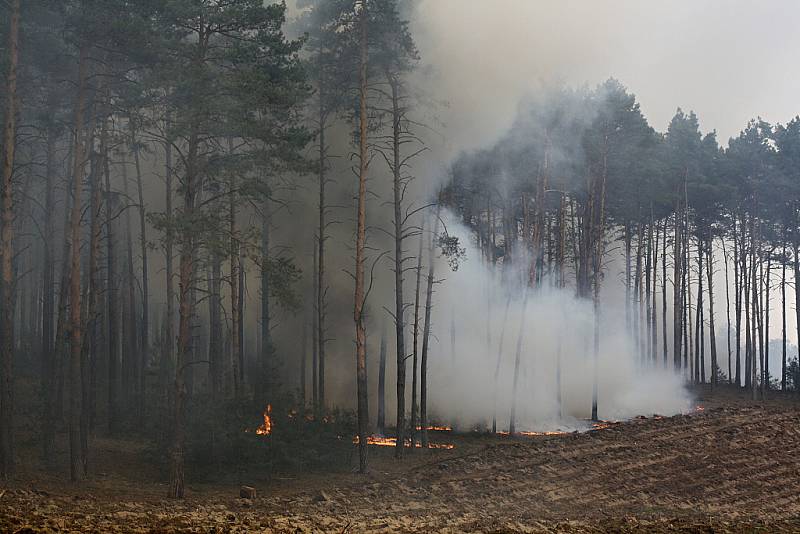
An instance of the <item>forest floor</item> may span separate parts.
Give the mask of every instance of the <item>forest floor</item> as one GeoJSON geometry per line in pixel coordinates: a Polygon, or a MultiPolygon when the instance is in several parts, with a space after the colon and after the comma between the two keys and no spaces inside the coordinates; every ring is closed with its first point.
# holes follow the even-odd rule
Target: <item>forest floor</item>
{"type": "Polygon", "coordinates": [[[435,436],[456,444],[453,450],[416,451],[401,463],[392,458],[392,448],[370,447],[370,474],[359,475],[347,472],[292,475],[257,486],[259,496],[250,500],[240,499],[238,484],[190,485],[188,497],[180,503],[163,498],[166,486],[145,481],[152,475],[110,441],[99,444],[97,475],[79,486],[67,484],[61,478],[29,473],[0,488],[0,532],[88,531],[93,532],[434,532],[755,532],[800,532],[800,422],[797,399],[776,395],[768,401],[746,401],[736,392],[700,390],[697,403],[704,408],[691,414],[660,418],[641,418],[592,432],[515,439],[465,435],[435,436]]]}

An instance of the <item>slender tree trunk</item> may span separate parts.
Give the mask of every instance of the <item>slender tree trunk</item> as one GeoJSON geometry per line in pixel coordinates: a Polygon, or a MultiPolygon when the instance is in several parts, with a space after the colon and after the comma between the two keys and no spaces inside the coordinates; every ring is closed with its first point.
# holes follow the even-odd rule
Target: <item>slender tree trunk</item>
{"type": "Polygon", "coordinates": [[[381,334],[379,361],[378,392],[378,403],[377,426],[379,434],[383,437],[386,433],[385,422],[385,376],[387,352],[387,345],[386,330],[384,325],[381,334]]]}
{"type": "MultiPolygon", "coordinates": [[[[400,139],[400,125],[401,114],[399,106],[398,80],[388,75],[391,90],[393,127],[392,131],[392,149],[393,159],[392,163],[393,181],[394,235],[395,310],[396,342],[396,371],[397,413],[396,426],[397,430],[396,453],[396,458],[402,458],[405,445],[405,408],[406,366],[404,304],[403,289],[403,235],[404,229],[401,208],[401,186],[400,139]]],[[[413,441],[414,427],[411,428],[413,448],[413,441]]]]}
{"type": "Polygon", "coordinates": [[[645,283],[644,287],[645,299],[646,334],[643,343],[645,349],[644,351],[648,364],[652,365],[655,358],[655,353],[652,341],[654,333],[653,330],[653,313],[651,305],[651,270],[653,266],[652,250],[653,248],[653,211],[651,202],[651,216],[647,231],[647,244],[645,266],[645,283]]]}
{"type": "Polygon", "coordinates": [[[428,251],[429,264],[427,278],[425,313],[423,335],[422,350],[420,366],[420,408],[421,444],[423,448],[428,448],[428,433],[427,428],[428,424],[427,407],[427,367],[429,346],[431,331],[431,324],[433,289],[435,270],[435,244],[439,229],[441,203],[442,199],[438,198],[433,232],[430,236],[428,251]]]}
{"type": "MultiPolygon", "coordinates": [[[[795,304],[795,311],[796,325],[798,340],[800,340],[800,245],[796,240],[793,244],[794,260],[794,272],[795,304]]],[[[795,388],[800,389],[797,383],[795,383],[795,388]]]]}
{"type": "MultiPolygon", "coordinates": [[[[366,473],[367,467],[368,402],[367,395],[366,354],[366,335],[363,312],[365,293],[365,275],[364,271],[366,240],[366,187],[368,160],[367,141],[367,97],[368,88],[367,71],[368,53],[367,30],[367,1],[362,0],[360,4],[359,24],[360,28],[359,100],[359,182],[357,216],[354,315],[356,342],[357,406],[357,421],[359,441],[359,473],[366,473]]],[[[398,441],[397,455],[402,457],[403,437],[403,415],[398,413],[397,443],[398,441]]],[[[398,338],[402,338],[401,328],[398,326],[398,338]]],[[[402,317],[397,317],[398,325],[402,323],[402,317]]],[[[399,347],[397,354],[401,354],[399,347]]]]}
{"type": "MultiPolygon", "coordinates": [[[[173,262],[174,232],[174,225],[172,201],[173,197],[172,141],[168,139],[164,142],[165,160],[165,200],[166,204],[165,213],[166,222],[165,239],[166,314],[165,323],[165,350],[161,364],[162,384],[162,390],[165,400],[169,400],[169,377],[175,375],[174,370],[175,346],[174,319],[175,313],[174,306],[175,302],[173,262]]],[[[166,124],[167,131],[171,127],[169,117],[167,117],[166,124]]]]}
{"type": "Polygon", "coordinates": [[[766,395],[770,388],[769,352],[770,307],[770,289],[771,279],[772,249],[768,253],[765,282],[763,314],[764,318],[762,337],[764,346],[763,387],[762,396],[766,395]]]}
{"type": "Polygon", "coordinates": [[[43,459],[48,467],[52,467],[54,441],[55,437],[54,402],[55,372],[54,318],[55,296],[55,218],[54,213],[55,205],[54,196],[55,180],[56,132],[52,127],[47,134],[47,148],[45,204],[44,239],[42,310],[42,396],[43,402],[42,421],[43,459]]]}
{"type": "Polygon", "coordinates": [[[662,327],[663,349],[663,364],[666,369],[668,366],[668,346],[667,315],[667,239],[668,217],[665,217],[663,227],[662,254],[662,327]]]}
{"type": "Polygon", "coordinates": [[[212,399],[219,403],[223,389],[223,348],[221,318],[222,313],[221,290],[221,269],[222,259],[218,251],[212,249],[210,253],[209,278],[209,359],[210,364],[209,369],[212,399]]]}
{"type": "Polygon", "coordinates": [[[269,205],[269,199],[265,199],[262,204],[261,237],[261,250],[262,254],[260,275],[261,291],[261,348],[259,372],[260,375],[257,388],[258,393],[256,397],[261,405],[265,407],[271,403],[273,393],[272,388],[273,358],[273,347],[271,333],[270,290],[269,265],[270,233],[271,213],[269,205]]]}
{"type": "Polygon", "coordinates": [[[312,325],[312,411],[316,416],[319,415],[318,392],[318,351],[319,347],[318,334],[318,323],[319,315],[317,307],[318,305],[318,297],[317,293],[319,289],[318,282],[318,244],[315,240],[312,253],[313,259],[313,275],[314,279],[312,285],[313,310],[312,325]]]}
{"type": "MultiPolygon", "coordinates": [[[[240,341],[239,336],[239,272],[240,266],[239,261],[240,249],[236,218],[236,177],[232,175],[230,184],[229,199],[229,206],[230,258],[230,270],[231,290],[230,294],[231,304],[231,328],[230,332],[231,342],[230,360],[226,368],[230,371],[230,384],[233,388],[234,398],[240,398],[241,384],[239,378],[240,341]]],[[[303,350],[301,365],[301,405],[303,412],[305,407],[305,367],[306,357],[305,350],[303,350]]],[[[306,344],[306,336],[304,330],[303,343],[306,344]]],[[[307,322],[304,320],[304,329],[307,322]]]]}
{"type": "Polygon", "coordinates": [[[7,80],[5,120],[3,134],[2,206],[2,228],[0,232],[0,255],[2,263],[2,283],[0,283],[0,306],[2,306],[2,316],[0,323],[0,389],[0,476],[7,479],[14,474],[14,399],[13,352],[14,348],[13,331],[13,271],[12,267],[13,253],[13,223],[14,217],[13,186],[12,182],[16,144],[17,85],[17,72],[19,52],[20,0],[12,0],[8,44],[9,67],[7,80]]]}
{"type": "Polygon", "coordinates": [[[682,362],[681,347],[683,339],[683,319],[684,309],[682,289],[683,274],[682,269],[683,255],[681,239],[682,235],[681,220],[681,206],[679,201],[675,211],[673,266],[673,352],[674,366],[676,370],[682,369],[682,362]]]}
{"type": "Polygon", "coordinates": [[[723,254],[725,273],[725,285],[726,307],[727,329],[727,334],[726,338],[727,342],[727,358],[728,362],[727,373],[727,379],[728,383],[732,383],[732,362],[731,339],[731,320],[730,309],[729,274],[728,256],[725,244],[725,236],[723,236],[721,240],[723,254]]]}
{"type": "MultiPolygon", "coordinates": [[[[170,479],[168,496],[172,498],[184,498],[185,403],[186,395],[186,387],[183,374],[190,362],[192,316],[194,312],[194,303],[191,297],[194,280],[195,243],[191,224],[182,224],[180,233],[179,286],[179,329],[175,371],[173,417],[173,438],[170,459],[170,479]]],[[[183,185],[183,209],[181,215],[185,221],[192,221],[195,214],[195,206],[197,182],[198,136],[193,125],[188,142],[185,179],[183,185]]]]}
{"type": "Polygon", "coordinates": [[[101,212],[101,186],[100,182],[101,164],[98,160],[105,153],[107,141],[106,119],[102,116],[103,123],[101,127],[100,154],[92,159],[92,166],[90,174],[90,234],[89,253],[87,269],[88,283],[86,294],[86,316],[85,321],[87,336],[83,341],[81,363],[83,390],[81,418],[81,443],[84,474],[88,469],[88,441],[90,426],[90,412],[92,405],[91,367],[97,356],[97,303],[100,286],[98,274],[98,261],[100,250],[101,228],[100,222],[101,212]]]}
{"type": "Polygon", "coordinates": [[[698,238],[697,243],[697,253],[698,283],[697,298],[696,321],[695,352],[695,372],[696,382],[701,383],[705,383],[705,362],[702,354],[704,349],[703,322],[703,262],[702,239],[698,238]]]}
{"type": "Polygon", "coordinates": [[[418,422],[418,406],[417,402],[418,384],[418,368],[419,364],[418,360],[419,322],[420,300],[420,288],[423,250],[423,240],[425,228],[423,227],[419,239],[419,246],[417,259],[414,308],[413,339],[412,391],[411,418],[411,450],[413,451],[416,445],[415,441],[418,422]]]}
{"type": "MultiPolygon", "coordinates": [[[[136,325],[137,321],[136,304],[136,278],[134,266],[132,227],[129,208],[125,210],[126,281],[126,291],[123,302],[124,310],[122,329],[123,333],[123,387],[126,394],[127,408],[132,407],[138,411],[139,403],[139,367],[140,357],[138,347],[139,337],[136,325]]],[[[126,203],[130,202],[129,188],[127,172],[127,162],[122,161],[122,171],[123,191],[126,203]]]]}
{"type": "Polygon", "coordinates": [[[325,283],[325,248],[327,224],[326,219],[326,173],[327,165],[326,156],[327,152],[326,141],[326,120],[327,116],[324,105],[324,83],[320,79],[319,112],[320,131],[319,148],[319,200],[318,209],[319,213],[316,292],[316,307],[317,317],[316,324],[317,332],[316,336],[318,345],[317,352],[316,378],[314,410],[318,414],[325,409],[325,365],[326,333],[325,329],[326,309],[325,299],[327,291],[325,283]]]}
{"type": "Polygon", "coordinates": [[[145,393],[146,367],[149,360],[149,286],[148,273],[146,211],[144,202],[143,183],[139,151],[134,124],[130,120],[132,149],[134,160],[137,183],[139,223],[140,231],[139,239],[141,259],[141,285],[142,307],[140,332],[139,337],[140,341],[138,382],[137,387],[139,393],[137,411],[139,417],[142,422],[145,415],[145,393]]]}
{"type": "Polygon", "coordinates": [[[84,128],[87,85],[87,50],[84,44],[80,50],[78,91],[75,118],[75,138],[73,180],[72,188],[73,202],[70,219],[71,236],[70,301],[70,404],[69,431],[70,453],[70,480],[81,481],[85,475],[85,467],[82,451],[81,423],[82,401],[82,379],[81,358],[82,338],[81,303],[81,256],[80,252],[81,224],[81,195],[85,166],[85,151],[84,128]]]}
{"type": "Polygon", "coordinates": [[[108,317],[107,321],[108,373],[108,422],[109,432],[113,435],[118,432],[119,416],[120,371],[119,349],[118,284],[116,273],[115,242],[116,244],[115,221],[117,214],[111,212],[114,205],[110,181],[110,167],[107,149],[103,158],[106,197],[105,202],[106,252],[107,300],[106,305],[108,317]]]}
{"type": "Polygon", "coordinates": [[[711,382],[712,388],[717,387],[718,367],[718,359],[716,341],[716,335],[714,311],[714,296],[713,275],[714,271],[713,258],[713,242],[710,238],[707,244],[707,259],[706,263],[708,287],[709,309],[709,328],[711,359],[711,382]]]}
{"type": "Polygon", "coordinates": [[[523,342],[525,331],[525,322],[527,305],[530,288],[526,285],[524,291],[522,307],[522,312],[520,318],[520,326],[518,334],[515,355],[514,371],[512,387],[512,392],[511,409],[509,423],[509,434],[514,435],[516,431],[517,392],[523,342]]]}
{"type": "Polygon", "coordinates": [[[497,433],[497,392],[499,385],[499,375],[501,366],[503,351],[505,328],[507,323],[512,294],[509,292],[506,302],[505,309],[501,326],[500,337],[496,363],[494,373],[493,406],[492,433],[497,433]]]}
{"type": "Polygon", "coordinates": [[[781,378],[781,391],[786,392],[787,361],[787,337],[786,304],[786,265],[787,261],[786,248],[786,232],[784,227],[781,261],[781,307],[782,329],[782,355],[781,378]]]}
{"type": "Polygon", "coordinates": [[[736,349],[735,382],[737,386],[741,386],[741,338],[742,284],[739,272],[739,241],[737,233],[736,215],[733,216],[733,237],[734,247],[733,254],[734,276],[734,284],[735,316],[736,326],[735,337],[736,349]]]}

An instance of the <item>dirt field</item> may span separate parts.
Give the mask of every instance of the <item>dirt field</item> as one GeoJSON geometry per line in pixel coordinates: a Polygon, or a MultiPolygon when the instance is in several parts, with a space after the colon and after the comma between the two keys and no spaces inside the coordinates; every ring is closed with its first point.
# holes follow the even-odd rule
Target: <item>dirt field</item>
{"type": "Polygon", "coordinates": [[[428,451],[398,465],[391,457],[391,449],[373,448],[370,475],[349,474],[305,476],[259,488],[259,497],[252,501],[237,499],[238,487],[195,488],[185,503],[162,500],[163,486],[117,481],[111,494],[108,482],[91,481],[79,488],[44,480],[18,482],[0,491],[0,531],[34,532],[51,530],[157,532],[558,532],[631,531],[654,532],[737,531],[800,531],[800,431],[797,405],[794,400],[750,403],[719,395],[698,400],[705,409],[694,414],[658,419],[639,419],[595,432],[521,439],[445,436],[457,445],[453,450],[428,451]]]}

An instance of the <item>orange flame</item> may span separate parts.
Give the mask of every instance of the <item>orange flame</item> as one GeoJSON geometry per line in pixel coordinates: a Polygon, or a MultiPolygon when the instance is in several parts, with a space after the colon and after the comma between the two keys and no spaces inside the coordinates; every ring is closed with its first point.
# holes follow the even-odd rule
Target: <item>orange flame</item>
{"type": "MultiPolygon", "coordinates": [[[[451,431],[453,427],[447,426],[428,426],[424,428],[429,431],[451,431]]],[[[419,426],[415,427],[419,431],[423,429],[423,427],[419,426]]]]}
{"type": "Polygon", "coordinates": [[[272,423],[271,416],[272,408],[269,403],[263,413],[263,423],[256,429],[255,433],[258,435],[270,435],[272,431],[272,423]]]}
{"type": "MultiPolygon", "coordinates": [[[[516,436],[532,437],[545,436],[551,436],[564,435],[569,432],[563,431],[543,431],[539,432],[533,431],[518,431],[513,434],[516,436]]],[[[506,436],[512,435],[507,431],[501,431],[496,433],[499,435],[506,436]]]]}
{"type": "MultiPolygon", "coordinates": [[[[367,437],[367,445],[392,447],[396,446],[397,442],[395,437],[387,437],[372,435],[367,437]]],[[[456,448],[454,444],[446,443],[429,443],[427,448],[436,449],[444,449],[448,450],[456,448]]],[[[359,443],[359,436],[355,436],[353,440],[354,445],[359,443]]],[[[422,444],[416,441],[415,448],[422,448],[422,444]]]]}

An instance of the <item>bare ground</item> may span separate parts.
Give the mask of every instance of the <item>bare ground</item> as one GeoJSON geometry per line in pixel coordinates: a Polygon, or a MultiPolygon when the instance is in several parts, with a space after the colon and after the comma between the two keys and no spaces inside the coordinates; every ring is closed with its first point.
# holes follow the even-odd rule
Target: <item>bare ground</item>
{"type": "MultiPolygon", "coordinates": [[[[713,397],[700,398],[704,411],[670,418],[638,419],[595,432],[513,440],[470,436],[445,436],[457,444],[454,450],[419,451],[401,464],[392,459],[390,450],[375,447],[371,454],[371,472],[365,476],[348,473],[306,475],[262,485],[255,500],[238,499],[238,486],[194,486],[184,503],[163,499],[164,486],[146,482],[148,473],[140,472],[141,480],[101,474],[77,488],[51,478],[31,475],[0,489],[0,531],[193,532],[621,532],[800,531],[800,435],[798,405],[792,398],[752,404],[719,392],[713,397]]],[[[114,462],[114,442],[106,442],[110,471],[114,462]]]]}

